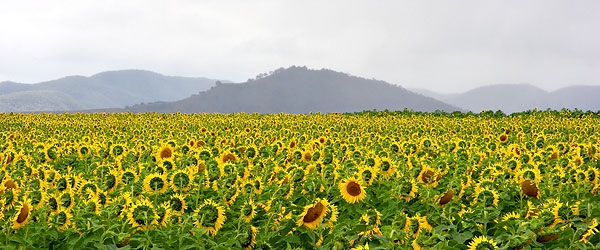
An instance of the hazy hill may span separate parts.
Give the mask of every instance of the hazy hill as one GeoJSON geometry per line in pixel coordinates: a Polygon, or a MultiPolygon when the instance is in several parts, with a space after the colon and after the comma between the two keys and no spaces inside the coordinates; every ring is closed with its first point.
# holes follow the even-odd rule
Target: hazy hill
{"type": "Polygon", "coordinates": [[[526,84],[500,84],[481,87],[462,93],[456,94],[442,94],[427,90],[419,89],[413,89],[413,91],[432,97],[461,108],[475,112],[479,112],[482,110],[501,110],[508,114],[537,108],[543,110],[548,108],[558,110],[565,108],[569,109],[594,110],[600,110],[600,86],[575,86],[564,88],[551,92],[526,84]]]}
{"type": "Polygon", "coordinates": [[[93,109],[106,108],[121,108],[125,106],[146,102],[165,101],[173,101],[187,97],[194,93],[206,90],[215,84],[215,80],[204,78],[193,78],[166,76],[154,72],[139,70],[106,71],[89,77],[79,76],[70,76],[55,80],[33,84],[26,84],[11,82],[0,82],[0,112],[52,111],[93,109]]]}
{"type": "Polygon", "coordinates": [[[239,112],[280,113],[278,112],[295,113],[324,112],[351,112],[376,109],[381,110],[402,110],[406,108],[418,111],[430,111],[441,110],[451,112],[459,109],[432,98],[416,94],[405,89],[382,81],[365,79],[326,69],[315,70],[294,66],[286,69],[282,68],[253,80],[237,84],[226,83],[217,85],[206,91],[185,99],[173,102],[162,102],[128,107],[132,112],[218,112],[222,113],[239,112]]]}

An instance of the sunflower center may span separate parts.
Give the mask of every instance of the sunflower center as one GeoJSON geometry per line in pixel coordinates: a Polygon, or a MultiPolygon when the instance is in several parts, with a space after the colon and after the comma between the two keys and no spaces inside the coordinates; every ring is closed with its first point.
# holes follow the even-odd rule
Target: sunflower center
{"type": "Polygon", "coordinates": [[[18,223],[22,223],[28,218],[29,214],[30,211],[29,206],[26,205],[22,207],[16,221],[18,223]]]}
{"type": "Polygon", "coordinates": [[[505,142],[508,138],[506,134],[502,134],[500,137],[500,141],[504,142],[504,140],[505,142]]]}
{"type": "Polygon", "coordinates": [[[349,183],[348,182],[346,189],[346,190],[349,194],[353,196],[357,196],[361,194],[362,191],[361,190],[360,184],[357,183],[353,181],[349,183]]]}
{"type": "Polygon", "coordinates": [[[321,216],[324,211],[325,207],[321,202],[318,203],[313,206],[314,207],[309,208],[306,214],[303,218],[303,222],[306,223],[310,223],[315,221],[321,216]]]}
{"type": "Polygon", "coordinates": [[[17,187],[16,183],[14,182],[15,181],[9,180],[5,182],[5,187],[8,189],[16,189],[17,187]]]}
{"type": "Polygon", "coordinates": [[[236,159],[234,155],[230,153],[225,154],[222,158],[222,161],[225,163],[230,161],[234,161],[236,159]]]}
{"type": "Polygon", "coordinates": [[[522,190],[527,196],[532,197],[537,197],[538,191],[538,189],[536,185],[531,180],[527,179],[522,182],[521,181],[521,186],[522,190]]]}
{"type": "Polygon", "coordinates": [[[423,174],[421,178],[421,180],[425,183],[429,183],[433,182],[434,171],[430,170],[426,170],[423,174]]]}
{"type": "Polygon", "coordinates": [[[166,147],[162,149],[160,153],[160,157],[163,158],[170,158],[172,156],[172,152],[170,148],[166,147]]]}
{"type": "Polygon", "coordinates": [[[451,201],[452,198],[454,194],[454,192],[453,190],[449,190],[440,198],[439,203],[440,205],[444,205],[451,201]]]}

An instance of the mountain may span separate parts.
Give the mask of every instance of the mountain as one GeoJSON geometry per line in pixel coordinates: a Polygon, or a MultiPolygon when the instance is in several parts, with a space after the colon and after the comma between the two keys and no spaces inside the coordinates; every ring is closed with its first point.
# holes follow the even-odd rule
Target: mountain
{"type": "Polygon", "coordinates": [[[531,85],[525,84],[499,84],[476,88],[467,92],[456,94],[442,94],[427,90],[421,89],[411,89],[414,91],[423,95],[432,97],[458,107],[475,112],[479,112],[482,110],[501,110],[507,114],[535,109],[536,107],[541,110],[549,109],[559,110],[565,108],[570,109],[591,110],[595,111],[600,109],[600,100],[596,97],[600,96],[600,86],[573,86],[564,88],[549,92],[531,85]]]}
{"type": "Polygon", "coordinates": [[[189,96],[193,93],[197,93],[208,89],[215,84],[216,80],[204,78],[193,78],[170,76],[165,76],[154,72],[139,70],[120,70],[103,72],[89,77],[79,76],[70,76],[55,80],[33,84],[26,84],[11,82],[0,82],[0,112],[54,111],[81,110],[107,108],[121,108],[125,106],[146,102],[165,101],[175,101],[189,96]]]}
{"type": "Polygon", "coordinates": [[[227,113],[236,112],[280,113],[339,112],[352,112],[368,110],[399,110],[408,109],[431,112],[437,110],[451,112],[459,109],[434,99],[417,94],[400,87],[382,81],[365,79],[326,69],[314,70],[293,66],[286,69],[281,68],[268,74],[262,74],[257,78],[238,84],[226,83],[218,84],[210,89],[185,99],[173,102],[160,102],[133,106],[127,108],[134,112],[182,112],[186,113],[209,112],[227,113]]]}

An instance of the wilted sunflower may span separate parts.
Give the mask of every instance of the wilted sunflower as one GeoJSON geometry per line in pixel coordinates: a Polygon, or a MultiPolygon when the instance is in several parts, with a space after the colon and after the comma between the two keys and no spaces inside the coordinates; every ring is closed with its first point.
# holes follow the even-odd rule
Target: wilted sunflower
{"type": "Polygon", "coordinates": [[[362,200],[366,197],[366,191],[364,185],[361,181],[355,178],[348,178],[342,182],[338,185],[340,192],[345,200],[349,203],[354,203],[358,202],[362,200]]]}
{"type": "Polygon", "coordinates": [[[469,243],[468,248],[469,250],[486,249],[498,249],[497,245],[493,240],[488,238],[487,236],[479,236],[477,237],[476,237],[469,243]]]}
{"type": "Polygon", "coordinates": [[[147,193],[163,193],[167,190],[168,184],[167,179],[165,175],[161,175],[157,173],[153,173],[148,175],[144,178],[144,192],[147,193]]]}
{"type": "Polygon", "coordinates": [[[22,227],[26,225],[27,222],[31,216],[32,208],[30,204],[29,200],[24,200],[21,204],[21,205],[17,207],[17,213],[13,216],[12,221],[13,223],[12,228],[17,229],[22,227]]]}
{"type": "Polygon", "coordinates": [[[303,225],[312,230],[316,229],[320,224],[324,217],[327,212],[328,201],[322,199],[318,199],[312,204],[304,206],[304,210],[297,222],[298,227],[303,225]]]}
{"type": "Polygon", "coordinates": [[[225,214],[224,208],[216,203],[212,199],[208,199],[195,210],[194,216],[195,220],[194,224],[195,224],[197,228],[202,228],[206,229],[208,234],[214,237],[223,225],[226,219],[225,214]]]}

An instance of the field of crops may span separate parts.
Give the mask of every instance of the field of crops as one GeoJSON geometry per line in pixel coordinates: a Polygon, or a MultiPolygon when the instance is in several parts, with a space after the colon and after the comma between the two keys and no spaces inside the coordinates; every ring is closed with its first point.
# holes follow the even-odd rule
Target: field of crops
{"type": "Polygon", "coordinates": [[[600,167],[599,114],[563,112],[532,112],[509,116],[487,113],[475,115],[457,114],[376,113],[312,115],[204,114],[62,114],[0,114],[0,230],[0,245],[10,248],[70,248],[257,249],[401,249],[405,248],[466,249],[503,249],[573,247],[584,249],[600,244],[599,228],[600,202],[598,195],[600,167]]]}

